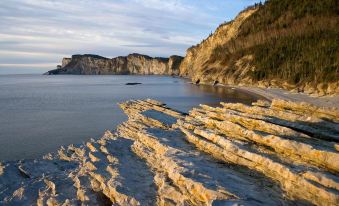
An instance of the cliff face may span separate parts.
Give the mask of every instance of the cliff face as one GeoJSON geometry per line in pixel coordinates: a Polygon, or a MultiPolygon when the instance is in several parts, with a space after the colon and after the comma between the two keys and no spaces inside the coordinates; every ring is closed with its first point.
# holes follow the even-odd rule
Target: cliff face
{"type": "Polygon", "coordinates": [[[180,75],[183,76],[192,78],[193,81],[201,80],[202,81],[210,81],[217,80],[220,82],[224,82],[228,79],[232,79],[232,77],[228,77],[220,76],[211,73],[221,67],[217,64],[211,66],[208,62],[215,48],[228,42],[232,38],[236,37],[239,28],[244,20],[254,13],[257,10],[253,8],[254,9],[249,9],[241,13],[236,17],[234,21],[220,25],[213,34],[199,44],[188,49],[185,57],[180,67],[180,75]],[[211,69],[205,70],[207,65],[211,69]]]}
{"type": "Polygon", "coordinates": [[[145,55],[137,54],[131,54],[125,57],[118,57],[110,59],[96,55],[90,55],[87,54],[83,55],[73,55],[72,58],[65,58],[62,60],[62,64],[60,68],[52,70],[47,73],[51,75],[60,74],[72,74],[95,75],[122,74],[136,74],[149,75],[153,74],[162,75],[179,75],[179,68],[182,58],[183,57],[177,56],[172,56],[169,58],[153,58],[145,55]]]}
{"type": "Polygon", "coordinates": [[[63,58],[61,67],[64,67],[71,62],[72,58],[65,58],[67,57],[63,58]]]}
{"type": "Polygon", "coordinates": [[[330,0],[325,3],[319,0],[312,1],[282,0],[268,0],[265,4],[249,8],[239,14],[233,21],[220,25],[213,34],[199,44],[188,49],[185,57],[180,67],[180,75],[191,78],[195,82],[213,83],[217,82],[228,84],[268,87],[277,87],[310,94],[324,95],[329,94],[339,94],[339,62],[338,47],[339,25],[338,8],[335,1],[330,0]]]}

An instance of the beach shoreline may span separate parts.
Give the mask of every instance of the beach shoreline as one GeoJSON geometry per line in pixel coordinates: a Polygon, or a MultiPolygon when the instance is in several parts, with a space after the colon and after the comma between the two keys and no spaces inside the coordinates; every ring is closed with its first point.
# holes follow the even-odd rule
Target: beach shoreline
{"type": "Polygon", "coordinates": [[[222,84],[218,84],[214,86],[220,86],[232,88],[255,95],[261,96],[269,101],[271,101],[274,99],[279,99],[288,101],[299,102],[305,102],[320,107],[329,107],[339,109],[339,95],[312,96],[305,93],[299,93],[293,92],[279,88],[264,88],[252,86],[227,85],[222,84]]]}
{"type": "Polygon", "coordinates": [[[339,109],[339,95],[323,96],[321,97],[313,96],[303,93],[296,93],[288,91],[283,89],[275,88],[265,88],[253,87],[237,86],[233,86],[236,88],[241,90],[250,92],[255,94],[260,95],[270,100],[276,99],[280,99],[289,101],[300,102],[304,102],[315,105],[315,106],[324,107],[333,107],[339,109]]]}

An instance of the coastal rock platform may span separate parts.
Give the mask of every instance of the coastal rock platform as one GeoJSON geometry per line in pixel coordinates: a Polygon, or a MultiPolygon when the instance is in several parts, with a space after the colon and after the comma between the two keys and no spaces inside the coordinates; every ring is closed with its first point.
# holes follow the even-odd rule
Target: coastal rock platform
{"type": "Polygon", "coordinates": [[[205,105],[193,109],[187,114],[174,110],[157,100],[134,100],[119,104],[129,118],[113,132],[107,131],[99,140],[92,140],[81,145],[72,145],[60,148],[56,153],[47,154],[41,159],[4,162],[0,164],[0,205],[339,205],[339,111],[335,109],[318,107],[308,104],[277,100],[271,102],[259,101],[250,106],[237,103],[221,103],[220,107],[213,107],[205,105]]]}

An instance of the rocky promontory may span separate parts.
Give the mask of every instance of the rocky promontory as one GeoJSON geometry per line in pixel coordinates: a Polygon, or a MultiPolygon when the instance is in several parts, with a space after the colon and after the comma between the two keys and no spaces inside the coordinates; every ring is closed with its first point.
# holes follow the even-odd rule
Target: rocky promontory
{"type": "Polygon", "coordinates": [[[179,56],[173,55],[168,58],[164,58],[158,57],[153,58],[149,56],[134,53],[127,56],[122,56],[116,57],[111,59],[96,55],[89,54],[79,55],[74,55],[70,58],[63,58],[62,65],[58,65],[57,69],[49,71],[45,74],[53,75],[62,74],[94,75],[124,74],[159,75],[179,75],[179,67],[183,58],[179,56]]]}
{"type": "Polygon", "coordinates": [[[339,94],[339,58],[338,51],[339,21],[336,1],[330,1],[325,4],[320,0],[309,1],[269,0],[261,4],[245,9],[232,21],[223,23],[207,38],[196,45],[189,48],[180,68],[180,75],[190,78],[195,82],[212,84],[216,82],[230,85],[251,86],[265,88],[282,88],[286,90],[320,96],[339,94]]]}
{"type": "Polygon", "coordinates": [[[275,100],[271,102],[259,101],[250,106],[237,103],[221,103],[221,107],[213,107],[205,105],[193,109],[187,114],[169,108],[163,103],[150,99],[130,101],[120,104],[129,119],[120,125],[114,133],[108,131],[98,140],[92,140],[81,145],[71,145],[60,149],[57,153],[45,155],[42,159],[0,163],[0,205],[151,205],[257,205],[311,205],[336,206],[339,201],[339,110],[317,107],[309,104],[275,100]]]}

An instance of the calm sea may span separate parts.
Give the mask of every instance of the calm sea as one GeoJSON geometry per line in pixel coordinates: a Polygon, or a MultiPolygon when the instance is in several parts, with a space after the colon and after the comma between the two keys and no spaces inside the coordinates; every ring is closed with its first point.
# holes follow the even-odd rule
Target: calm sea
{"type": "Polygon", "coordinates": [[[158,76],[79,76],[72,75],[62,76],[28,75],[0,75],[0,160],[13,160],[39,157],[44,154],[54,151],[62,145],[76,144],[81,143],[91,138],[99,138],[107,130],[114,130],[119,123],[127,119],[116,103],[132,99],[138,99],[153,98],[165,102],[171,107],[185,112],[201,103],[215,105],[221,101],[250,103],[259,97],[224,87],[200,86],[190,84],[185,80],[178,78],[158,76]],[[124,85],[129,82],[140,82],[140,85],[124,85]]]}

